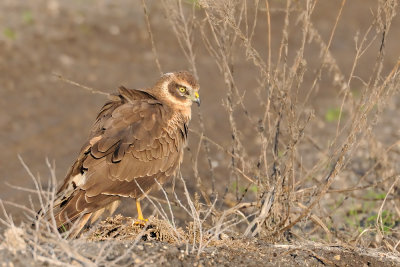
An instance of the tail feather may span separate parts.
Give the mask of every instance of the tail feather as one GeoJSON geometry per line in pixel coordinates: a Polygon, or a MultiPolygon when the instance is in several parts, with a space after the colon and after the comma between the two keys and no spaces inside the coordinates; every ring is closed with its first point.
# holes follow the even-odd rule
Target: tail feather
{"type": "Polygon", "coordinates": [[[83,189],[78,191],[75,191],[73,195],[72,195],[67,199],[61,202],[61,204],[53,208],[53,212],[55,219],[57,228],[60,228],[62,226],[66,227],[73,223],[83,214],[91,213],[89,211],[85,211],[85,198],[83,189]]]}
{"type": "Polygon", "coordinates": [[[54,214],[54,217],[57,229],[61,232],[65,232],[73,228],[73,233],[69,233],[69,237],[76,237],[81,231],[90,218],[92,223],[98,219],[103,214],[106,209],[113,213],[120,203],[118,196],[100,195],[102,194],[92,197],[87,197],[84,190],[80,189],[76,189],[69,197],[65,196],[65,194],[57,197],[51,210],[51,205],[44,213],[41,209],[38,213],[37,217],[43,217],[46,221],[51,221],[54,214]]]}

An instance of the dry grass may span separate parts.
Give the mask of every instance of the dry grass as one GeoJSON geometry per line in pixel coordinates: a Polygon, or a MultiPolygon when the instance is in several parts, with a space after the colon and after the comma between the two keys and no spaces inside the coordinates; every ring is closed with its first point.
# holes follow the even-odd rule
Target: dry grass
{"type": "MultiPolygon", "coordinates": [[[[147,196],[157,218],[159,240],[186,244],[189,252],[199,254],[208,246],[222,239],[225,234],[284,242],[296,239],[345,244],[349,246],[380,248],[397,256],[400,251],[399,240],[400,208],[398,204],[400,171],[399,166],[399,139],[388,145],[378,141],[375,131],[381,115],[399,89],[400,58],[389,70],[385,69],[385,46],[398,5],[396,0],[378,1],[376,9],[372,11],[371,25],[364,31],[356,35],[352,68],[343,73],[330,49],[347,0],[342,0],[326,41],[311,20],[318,1],[314,0],[276,2],[272,1],[220,1],[202,0],[196,1],[164,0],[160,2],[190,69],[201,80],[194,46],[202,46],[214,58],[224,85],[225,97],[222,101],[229,124],[230,145],[220,144],[209,137],[204,116],[199,111],[200,131],[191,130],[192,138],[198,137],[197,150],[191,153],[193,170],[190,177],[177,177],[173,189],[180,188],[184,191],[162,189],[164,200],[147,196]],[[333,122],[328,125],[327,118],[313,110],[312,99],[325,84],[332,84],[337,92],[333,122]],[[242,87],[236,77],[236,58],[246,59],[249,65],[248,73],[258,85],[250,90],[242,87]],[[376,62],[369,62],[369,79],[361,78],[356,74],[362,58],[367,53],[375,53],[376,62]],[[262,19],[265,25],[266,45],[261,49],[252,45],[257,25],[262,19]],[[176,207],[186,214],[186,230],[177,224],[172,207],[176,207]],[[328,136],[315,136],[313,129],[322,124],[330,128],[328,136]],[[271,24],[271,16],[275,11],[283,16],[282,25],[271,24]],[[225,176],[221,177],[215,171],[213,161],[223,165],[225,176]],[[279,46],[274,50],[271,39],[280,37],[279,46]],[[260,101],[249,104],[247,95],[255,96],[260,101]],[[361,93],[356,96],[352,90],[355,83],[361,93]],[[272,30],[281,29],[280,36],[272,36],[272,30]],[[189,179],[194,180],[194,190],[186,184],[189,179]],[[224,160],[216,158],[217,152],[224,154],[224,160]],[[291,45],[289,39],[300,40],[291,45]],[[205,176],[201,168],[210,170],[205,176]],[[318,57],[309,59],[310,52],[318,57]]],[[[35,260],[61,265],[74,259],[85,265],[106,263],[105,256],[112,248],[105,248],[95,261],[75,250],[76,242],[84,243],[89,235],[93,241],[112,237],[105,229],[119,222],[121,229],[113,230],[118,238],[126,237],[135,241],[132,246],[139,242],[148,228],[139,229],[131,236],[127,218],[117,217],[108,221],[74,241],[66,240],[58,232],[53,222],[40,222],[32,230],[28,225],[16,227],[3,207],[7,220],[1,222],[7,227],[3,244],[13,250],[29,250],[35,260]]],[[[36,185],[41,207],[45,208],[53,202],[56,183],[53,166],[49,165],[53,177],[48,187],[54,190],[49,192],[43,190],[38,179],[26,168],[36,185]]],[[[142,0],[150,42],[157,67],[161,73],[162,67],[157,55],[157,38],[152,31],[151,15],[142,0]]],[[[33,219],[36,206],[21,208],[33,219]]]]}

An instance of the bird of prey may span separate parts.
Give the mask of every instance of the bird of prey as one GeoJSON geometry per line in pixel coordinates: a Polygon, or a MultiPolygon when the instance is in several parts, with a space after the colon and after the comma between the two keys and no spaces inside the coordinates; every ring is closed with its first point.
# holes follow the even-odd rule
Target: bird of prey
{"type": "Polygon", "coordinates": [[[57,192],[53,210],[56,224],[59,230],[69,228],[75,222],[75,235],[79,233],[90,218],[93,223],[106,209],[112,214],[119,204],[121,197],[130,197],[136,200],[138,219],[144,221],[139,202],[157,183],[162,184],[176,173],[182,161],[188,133],[188,124],[191,118],[191,108],[193,101],[200,106],[199,85],[193,75],[185,71],[177,72],[164,74],[153,87],[145,89],[128,89],[124,87],[120,87],[117,93],[110,96],[110,100],[102,107],[92,127],[89,137],[82,147],[79,155],[67,174],[63,184],[57,192]]]}

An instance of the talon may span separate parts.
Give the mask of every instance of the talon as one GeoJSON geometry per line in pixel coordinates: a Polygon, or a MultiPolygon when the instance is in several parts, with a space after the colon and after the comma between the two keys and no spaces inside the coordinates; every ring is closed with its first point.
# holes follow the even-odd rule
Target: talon
{"type": "Polygon", "coordinates": [[[148,221],[148,219],[142,219],[138,218],[138,219],[134,221],[133,225],[145,226],[148,221]]]}

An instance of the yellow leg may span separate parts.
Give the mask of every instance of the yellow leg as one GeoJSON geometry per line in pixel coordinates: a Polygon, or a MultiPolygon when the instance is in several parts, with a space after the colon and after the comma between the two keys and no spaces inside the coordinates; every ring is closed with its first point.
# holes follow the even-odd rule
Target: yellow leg
{"type": "Polygon", "coordinates": [[[138,215],[138,219],[132,224],[137,225],[145,226],[147,221],[149,220],[145,219],[144,219],[141,208],[140,201],[136,199],[136,204],[138,215]]]}
{"type": "Polygon", "coordinates": [[[140,204],[140,201],[136,199],[136,204],[138,215],[138,221],[145,221],[144,217],[143,216],[140,204]]]}

